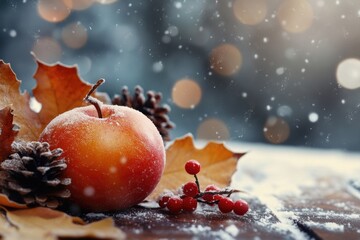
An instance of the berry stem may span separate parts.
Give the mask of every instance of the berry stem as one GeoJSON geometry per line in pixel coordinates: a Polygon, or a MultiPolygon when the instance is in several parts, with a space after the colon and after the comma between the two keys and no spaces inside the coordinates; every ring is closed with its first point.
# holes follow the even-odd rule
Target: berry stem
{"type": "Polygon", "coordinates": [[[210,205],[216,204],[220,201],[219,200],[209,201],[203,200],[198,198],[197,200],[198,202],[210,205]]]}
{"type": "Polygon", "coordinates": [[[102,114],[99,102],[98,100],[92,97],[91,96],[91,95],[99,86],[105,82],[105,79],[99,79],[92,87],[84,99],[84,101],[86,101],[91,104],[96,108],[98,115],[99,118],[102,118],[102,114]]]}
{"type": "Polygon", "coordinates": [[[244,192],[239,190],[233,189],[230,190],[216,191],[208,191],[200,192],[197,196],[197,197],[201,197],[206,194],[213,195],[227,195],[228,198],[229,196],[230,198],[231,194],[235,193],[244,192]]]}
{"type": "Polygon", "coordinates": [[[194,174],[195,182],[197,186],[199,194],[201,192],[200,188],[200,184],[198,178],[196,174],[194,174]]]}

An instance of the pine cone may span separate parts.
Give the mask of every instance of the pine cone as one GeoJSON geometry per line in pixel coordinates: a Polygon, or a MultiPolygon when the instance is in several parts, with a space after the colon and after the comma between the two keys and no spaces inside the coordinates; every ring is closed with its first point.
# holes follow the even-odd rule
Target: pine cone
{"type": "Polygon", "coordinates": [[[175,127],[174,123],[172,123],[167,115],[171,110],[169,106],[165,104],[159,105],[162,98],[161,92],[148,91],[146,99],[143,93],[143,89],[139,86],[135,87],[134,95],[132,98],[126,85],[121,90],[121,95],[116,94],[112,100],[112,104],[115,105],[127,106],[136,109],[144,114],[154,123],[158,130],[164,141],[170,141],[169,131],[175,127]]]}
{"type": "Polygon", "coordinates": [[[12,146],[13,152],[8,158],[1,163],[0,174],[0,188],[1,192],[7,195],[12,200],[20,203],[24,203],[29,206],[40,206],[52,208],[56,208],[63,204],[63,200],[70,197],[70,191],[65,187],[71,183],[71,178],[60,178],[60,174],[66,169],[67,165],[64,159],[58,159],[63,151],[59,148],[50,151],[48,143],[32,142],[13,142],[12,146]]]}

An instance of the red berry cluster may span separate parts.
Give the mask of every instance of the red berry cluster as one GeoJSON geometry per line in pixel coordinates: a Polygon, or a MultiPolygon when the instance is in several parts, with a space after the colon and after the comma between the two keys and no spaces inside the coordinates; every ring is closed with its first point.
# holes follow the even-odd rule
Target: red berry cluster
{"type": "Polygon", "coordinates": [[[247,202],[243,200],[237,200],[234,202],[230,197],[232,193],[241,192],[237,190],[227,189],[221,189],[214,185],[208,185],[203,192],[200,189],[200,185],[198,180],[197,175],[200,172],[201,166],[199,162],[195,160],[188,160],[185,165],[185,169],[187,173],[195,177],[195,182],[188,182],[182,186],[182,194],[179,196],[177,196],[172,193],[167,193],[163,195],[160,199],[158,203],[161,208],[166,208],[172,213],[176,214],[182,211],[187,212],[192,212],[196,210],[198,203],[203,203],[211,205],[217,204],[219,209],[223,213],[228,213],[232,211],[238,215],[244,215],[249,210],[249,206],[247,202]]]}

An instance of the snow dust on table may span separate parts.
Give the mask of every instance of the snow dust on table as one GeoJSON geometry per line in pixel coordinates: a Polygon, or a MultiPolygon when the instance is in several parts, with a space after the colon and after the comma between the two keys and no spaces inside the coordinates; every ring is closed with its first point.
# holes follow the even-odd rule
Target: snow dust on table
{"type": "Polygon", "coordinates": [[[245,145],[245,149],[238,145],[230,144],[231,148],[237,150],[248,151],[248,154],[238,163],[238,170],[233,180],[233,186],[248,191],[271,210],[281,223],[277,225],[279,231],[283,230],[290,231],[293,238],[298,240],[300,231],[304,239],[310,238],[321,239],[360,239],[360,191],[352,187],[350,183],[360,178],[360,154],[351,153],[333,150],[318,150],[298,148],[257,146],[253,145],[245,145]]]}

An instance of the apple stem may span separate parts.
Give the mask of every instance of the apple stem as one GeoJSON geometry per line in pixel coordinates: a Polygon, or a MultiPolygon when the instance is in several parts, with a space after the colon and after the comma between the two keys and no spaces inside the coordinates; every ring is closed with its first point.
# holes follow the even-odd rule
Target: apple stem
{"type": "Polygon", "coordinates": [[[96,99],[91,96],[91,95],[99,86],[105,82],[105,79],[99,79],[92,87],[84,99],[84,101],[86,101],[91,104],[96,108],[98,115],[99,118],[102,118],[102,114],[99,102],[100,101],[96,99]]]}

